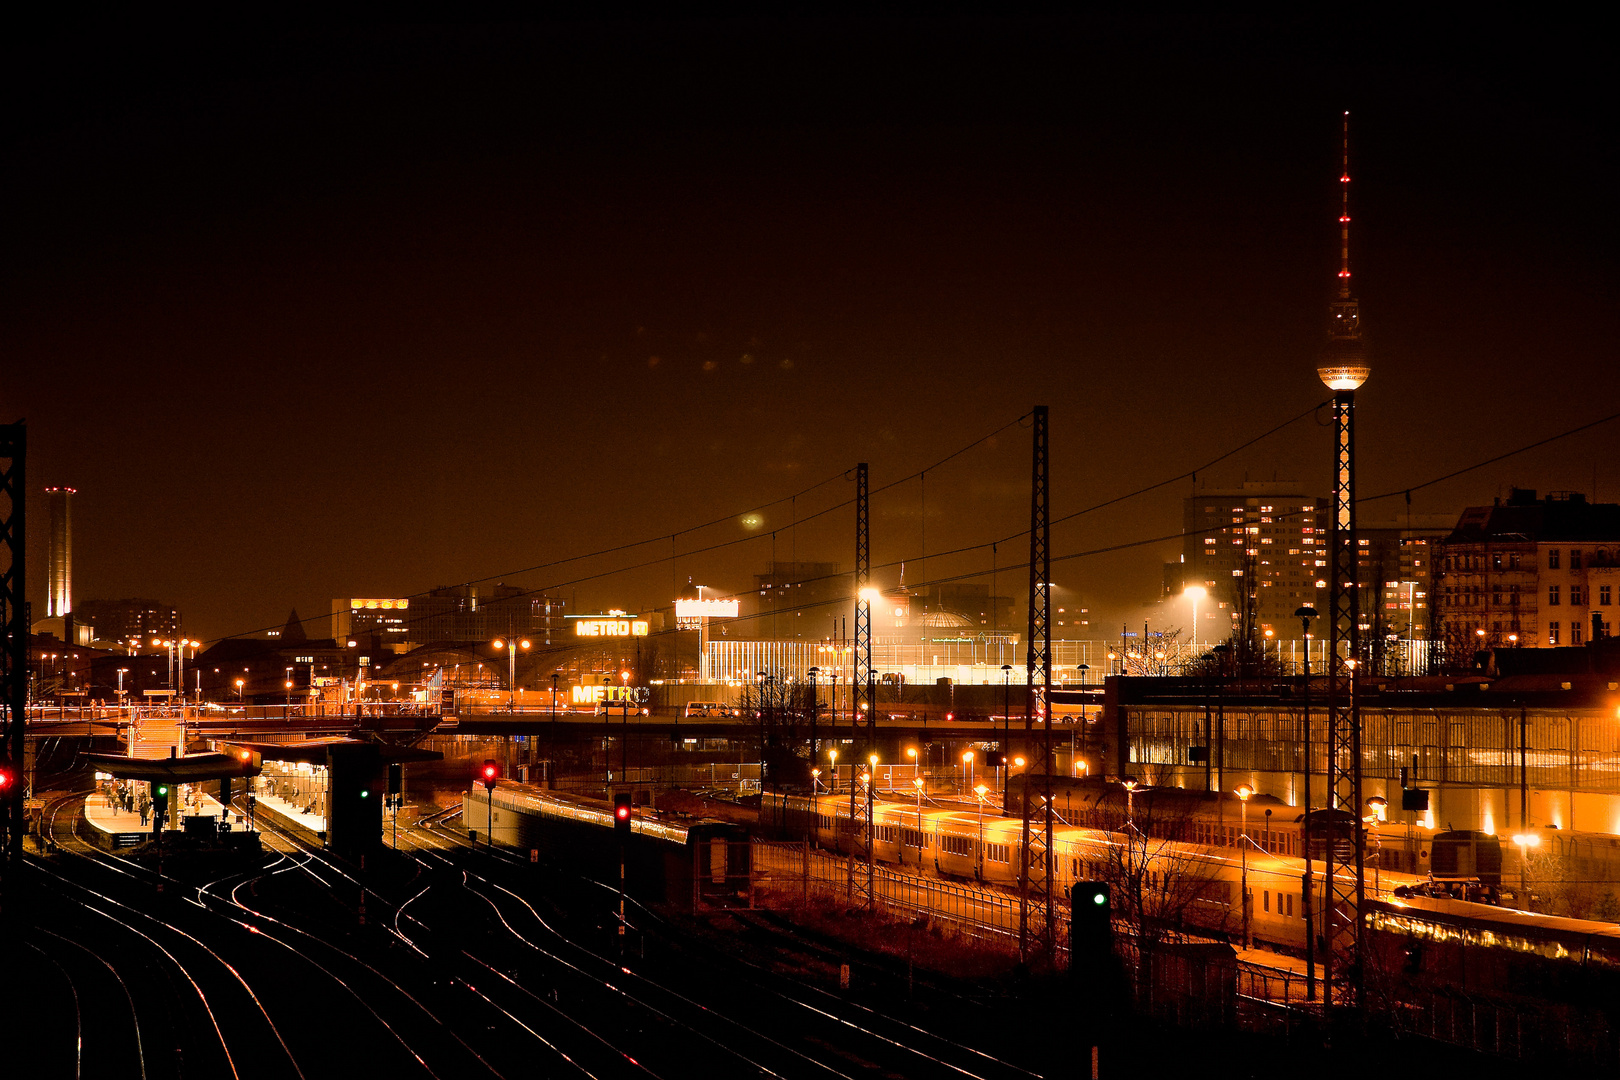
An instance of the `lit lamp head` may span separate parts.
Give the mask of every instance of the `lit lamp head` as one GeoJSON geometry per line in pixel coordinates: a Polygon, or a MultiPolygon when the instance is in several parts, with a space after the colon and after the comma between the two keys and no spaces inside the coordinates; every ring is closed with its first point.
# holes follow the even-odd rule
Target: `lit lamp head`
{"type": "Polygon", "coordinates": [[[1366,800],[1366,804],[1370,812],[1372,817],[1381,822],[1385,819],[1387,807],[1387,800],[1380,796],[1372,796],[1366,800]]]}
{"type": "Polygon", "coordinates": [[[1245,802],[1255,793],[1253,787],[1247,784],[1243,784],[1236,789],[1235,793],[1241,800],[1245,802]]]}

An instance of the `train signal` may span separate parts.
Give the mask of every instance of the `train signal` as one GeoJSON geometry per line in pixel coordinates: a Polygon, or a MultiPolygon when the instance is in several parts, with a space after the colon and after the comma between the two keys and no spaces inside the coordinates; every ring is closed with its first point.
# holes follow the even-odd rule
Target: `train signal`
{"type": "Polygon", "coordinates": [[[154,782],[151,786],[151,794],[154,822],[159,824],[167,819],[169,804],[169,786],[162,782],[154,782]]]}
{"type": "Polygon", "coordinates": [[[402,775],[402,765],[398,763],[392,763],[388,765],[387,780],[387,794],[396,795],[402,793],[403,788],[402,775]]]}
{"type": "Polygon", "coordinates": [[[1071,888],[1071,951],[1075,958],[1088,957],[1094,960],[1105,958],[1111,953],[1113,935],[1110,886],[1106,883],[1093,881],[1076,881],[1071,888]]]}
{"type": "Polygon", "coordinates": [[[7,760],[0,759],[0,793],[4,793],[9,792],[14,781],[14,773],[10,762],[7,760]]]}
{"type": "Polygon", "coordinates": [[[631,833],[632,803],[630,794],[626,792],[615,793],[614,800],[614,821],[616,834],[621,841],[627,840],[631,833]]]}
{"type": "Polygon", "coordinates": [[[501,773],[498,763],[492,760],[486,760],[480,771],[480,780],[488,792],[492,792],[501,773]]]}

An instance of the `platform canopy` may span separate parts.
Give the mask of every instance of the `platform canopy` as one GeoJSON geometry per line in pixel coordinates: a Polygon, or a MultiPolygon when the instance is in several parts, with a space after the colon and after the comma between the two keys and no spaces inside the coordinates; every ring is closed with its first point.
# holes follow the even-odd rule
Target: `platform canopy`
{"type": "Polygon", "coordinates": [[[264,760],[326,764],[329,751],[336,750],[341,753],[348,748],[365,747],[376,749],[378,755],[377,760],[387,764],[442,760],[441,752],[389,745],[385,743],[342,737],[329,737],[289,743],[225,740],[224,744],[233,752],[245,750],[264,760]]]}
{"type": "Polygon", "coordinates": [[[246,759],[240,754],[218,753],[192,754],[180,757],[150,759],[128,757],[123,755],[91,753],[86,756],[95,769],[119,779],[176,783],[193,783],[210,780],[244,778],[258,775],[262,770],[250,756],[246,759]]]}

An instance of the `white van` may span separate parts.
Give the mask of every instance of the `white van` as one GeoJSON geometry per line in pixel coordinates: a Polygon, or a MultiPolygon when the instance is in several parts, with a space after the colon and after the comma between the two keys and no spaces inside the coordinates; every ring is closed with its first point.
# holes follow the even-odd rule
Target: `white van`
{"type": "Polygon", "coordinates": [[[716,701],[692,701],[685,706],[684,717],[730,717],[734,711],[724,703],[716,701]]]}

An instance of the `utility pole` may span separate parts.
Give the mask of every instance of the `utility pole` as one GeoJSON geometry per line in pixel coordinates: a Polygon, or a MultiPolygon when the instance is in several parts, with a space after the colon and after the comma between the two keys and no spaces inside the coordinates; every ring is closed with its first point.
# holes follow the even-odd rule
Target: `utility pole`
{"type": "Polygon", "coordinates": [[[855,603],[855,634],[852,695],[852,735],[858,735],[863,709],[866,715],[867,737],[865,750],[851,757],[850,816],[851,832],[848,893],[851,906],[861,905],[870,908],[874,905],[872,819],[870,802],[858,798],[854,781],[857,761],[865,759],[876,750],[876,719],[875,678],[871,657],[872,637],[869,515],[867,463],[859,463],[856,470],[855,603]],[[855,855],[857,843],[865,843],[864,868],[857,874],[855,855]]]}
{"type": "Polygon", "coordinates": [[[1051,714],[1049,699],[1051,667],[1049,514],[1048,509],[1048,407],[1036,406],[1033,413],[1030,574],[1026,663],[1027,683],[1025,734],[1029,766],[1038,766],[1042,786],[1040,806],[1036,807],[1027,770],[1022,787],[1020,902],[1020,955],[1027,964],[1036,953],[1050,962],[1055,954],[1051,837],[1053,828],[1051,714]],[[1041,725],[1037,739],[1037,716],[1041,725]]]}
{"type": "Polygon", "coordinates": [[[22,865],[27,780],[24,771],[24,728],[27,706],[28,607],[26,597],[26,461],[27,429],[23,423],[0,426],[0,628],[5,634],[0,646],[0,736],[0,801],[0,825],[0,906],[9,903],[15,895],[22,865]]]}

